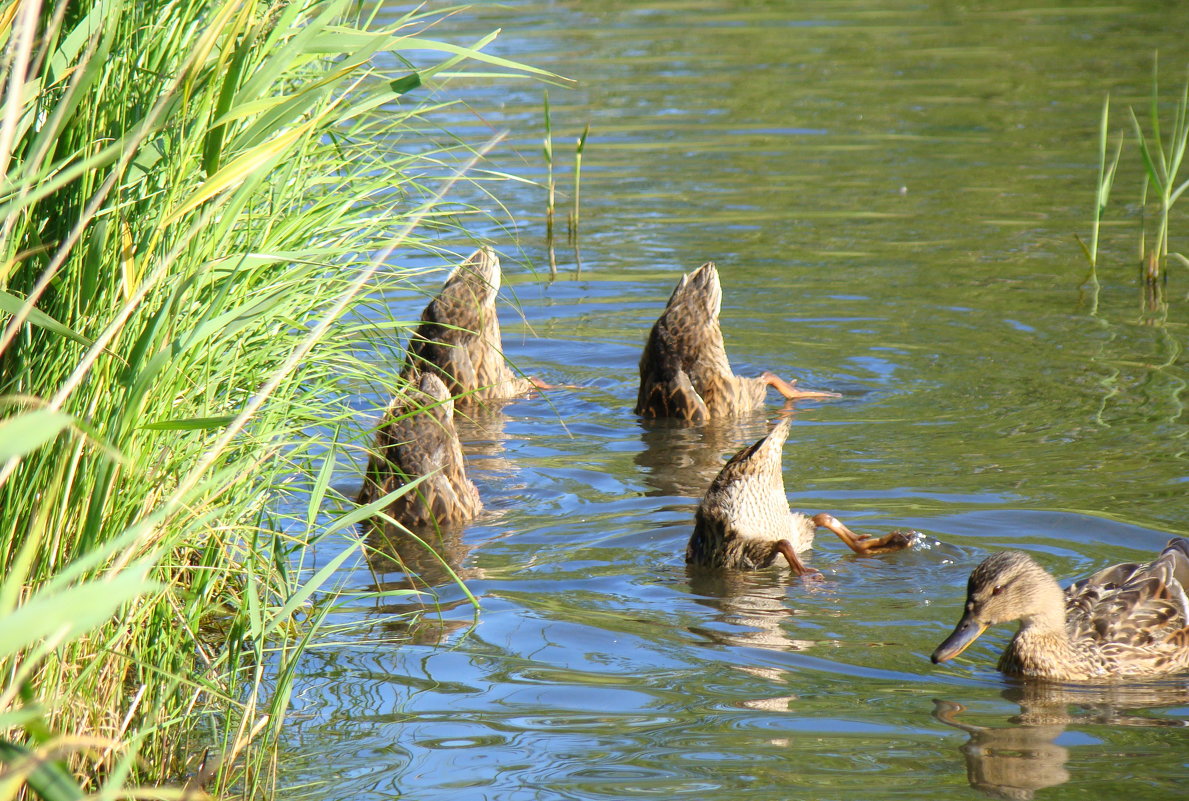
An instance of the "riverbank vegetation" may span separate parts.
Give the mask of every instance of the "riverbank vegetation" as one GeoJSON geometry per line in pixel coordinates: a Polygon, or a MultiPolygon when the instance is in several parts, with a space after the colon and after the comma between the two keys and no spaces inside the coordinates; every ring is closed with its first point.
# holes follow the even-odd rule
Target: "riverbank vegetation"
{"type": "Polygon", "coordinates": [[[3,97],[0,113],[0,585],[0,759],[0,798],[118,796],[128,787],[168,784],[255,797],[270,789],[270,762],[286,712],[290,671],[330,605],[310,602],[356,548],[343,548],[316,572],[302,570],[300,556],[316,537],[344,534],[361,513],[314,525],[329,488],[328,436],[354,412],[343,381],[383,378],[357,354],[370,328],[354,312],[368,295],[409,276],[386,261],[393,250],[433,246],[426,237],[449,222],[441,201],[468,148],[451,139],[446,151],[400,146],[402,135],[423,125],[435,87],[468,61],[482,62],[484,73],[535,72],[481,52],[491,37],[464,48],[423,36],[434,19],[416,12],[380,25],[349,2],[105,1],[54,3],[14,0],[0,7],[3,97]]]}

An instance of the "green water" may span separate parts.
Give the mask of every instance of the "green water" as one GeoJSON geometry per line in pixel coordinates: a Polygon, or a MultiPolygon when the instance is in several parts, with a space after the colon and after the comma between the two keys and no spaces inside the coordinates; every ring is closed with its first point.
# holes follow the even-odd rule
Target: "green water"
{"type": "MultiPolygon", "coordinates": [[[[1088,237],[1101,99],[1111,91],[1116,129],[1146,103],[1153,50],[1159,48],[1168,98],[1183,81],[1189,13],[1180,2],[1063,7],[1046,3],[850,2],[509,2],[453,16],[436,34],[463,42],[504,27],[494,50],[578,79],[577,90],[551,89],[561,205],[556,280],[549,280],[544,191],[521,183],[495,182],[457,194],[467,227],[502,244],[505,269],[505,347],[518,366],[549,381],[583,386],[513,403],[466,427],[472,472],[489,512],[441,547],[483,605],[479,616],[410,542],[375,542],[440,584],[442,616],[408,630],[381,623],[399,604],[360,605],[349,616],[372,631],[308,655],[281,772],[292,793],[327,799],[838,799],[1027,797],[1165,799],[1189,793],[1189,680],[1098,690],[1022,687],[993,670],[1010,629],[990,631],[956,663],[934,667],[927,656],[957,620],[968,571],[993,549],[1023,547],[1063,579],[1156,551],[1171,534],[1189,533],[1185,346],[1189,285],[1184,268],[1173,268],[1163,304],[1146,309],[1135,266],[1140,172],[1134,145],[1127,145],[1107,223],[1097,297],[1081,287],[1087,269],[1073,234],[1088,237]],[[646,428],[631,414],[641,342],[680,274],[712,258],[724,280],[723,329],[737,373],[772,371],[845,397],[799,407],[785,455],[785,482],[795,508],[831,512],[860,532],[912,526],[929,536],[931,548],[859,560],[827,533],[807,559],[827,580],[809,586],[779,570],[709,579],[687,576],[682,557],[697,499],[726,456],[762,435],[776,411],[705,430],[646,428]],[[591,123],[583,167],[581,227],[576,250],[564,238],[574,140],[591,123]]],[[[475,145],[504,130],[486,166],[532,180],[544,180],[540,84],[455,79],[441,95],[466,99],[433,119],[475,145]]],[[[372,561],[381,588],[403,585],[398,565],[381,554],[372,561]]],[[[375,589],[373,575],[362,568],[344,577],[352,588],[375,589]]],[[[393,297],[399,315],[417,315],[424,298],[393,297]]],[[[1184,214],[1175,219],[1173,248],[1188,249],[1184,214]]]]}

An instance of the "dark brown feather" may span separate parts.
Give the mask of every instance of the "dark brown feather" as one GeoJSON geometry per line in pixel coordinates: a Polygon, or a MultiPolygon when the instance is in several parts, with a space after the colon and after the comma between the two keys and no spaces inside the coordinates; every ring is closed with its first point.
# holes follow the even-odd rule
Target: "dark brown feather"
{"type": "Polygon", "coordinates": [[[711,261],[683,276],[671,296],[664,311],[652,328],[640,362],[640,385],[635,412],[646,417],[670,417],[703,423],[708,417],[728,416],[756,408],[763,403],[767,386],[763,380],[738,377],[733,374],[727,356],[719,322],[722,295],[717,269],[711,261]]]}
{"type": "Polygon", "coordinates": [[[532,388],[531,381],[514,375],[503,356],[502,339],[495,303],[501,280],[500,263],[494,252],[486,248],[477,251],[450,273],[439,294],[425,307],[420,324],[410,339],[404,373],[407,378],[423,372],[437,373],[460,406],[520,395],[532,388]]]}
{"type": "Polygon", "coordinates": [[[439,377],[431,373],[424,373],[407,393],[396,398],[385,413],[385,420],[378,430],[374,450],[370,455],[358,503],[369,503],[419,478],[425,479],[391,502],[385,510],[388,514],[410,529],[420,529],[465,523],[476,516],[482,508],[478,490],[466,476],[460,444],[454,422],[454,407],[449,391],[439,377]]]}

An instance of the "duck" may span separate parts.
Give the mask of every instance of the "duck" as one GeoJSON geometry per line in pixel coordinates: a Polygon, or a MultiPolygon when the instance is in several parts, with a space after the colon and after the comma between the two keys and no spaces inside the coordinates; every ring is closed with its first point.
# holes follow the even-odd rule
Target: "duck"
{"type": "Polygon", "coordinates": [[[969,577],[965,611],[953,632],[932,653],[935,664],[956,658],[990,626],[1020,620],[1020,626],[998,661],[998,669],[1009,675],[1058,681],[1087,681],[1160,676],[1189,670],[1189,539],[1172,538],[1157,558],[1147,564],[1129,563],[1111,566],[1070,585],[1063,593],[1056,580],[1028,554],[1015,550],[995,553],[975,568],[969,577]]]}
{"type": "Polygon", "coordinates": [[[491,247],[481,247],[451,271],[438,294],[424,309],[420,323],[410,338],[405,364],[406,379],[426,371],[438,375],[460,407],[468,407],[494,400],[518,397],[536,388],[552,388],[535,378],[518,376],[509,368],[503,353],[501,332],[495,305],[501,282],[501,264],[491,247]]]}
{"type": "Polygon", "coordinates": [[[835,393],[804,390],[768,371],[755,378],[735,376],[729,363],[719,322],[722,294],[718,271],[714,262],[707,262],[697,269],[682,276],[661,315],[652,328],[639,364],[640,382],[635,413],[646,418],[675,418],[696,423],[746,412],[762,406],[770,386],[788,400],[840,397],[835,393]]]}
{"type": "Polygon", "coordinates": [[[454,401],[448,386],[435,372],[422,372],[406,392],[396,395],[386,410],[367,464],[364,482],[357,499],[360,505],[371,503],[401,487],[421,480],[407,492],[395,498],[386,508],[386,513],[406,528],[415,531],[462,525],[476,517],[483,508],[478,489],[466,476],[461,446],[454,420],[454,401]]]}
{"type": "Polygon", "coordinates": [[[803,576],[818,573],[805,565],[797,554],[812,547],[816,529],[822,527],[833,532],[856,553],[865,555],[909,547],[914,539],[911,534],[895,531],[878,538],[857,534],[827,512],[810,516],[790,509],[785,493],[782,472],[782,449],[790,430],[790,420],[786,418],[776,424],[765,437],[739,451],[726,463],[711,483],[700,502],[695,515],[695,526],[686,550],[686,564],[698,567],[746,570],[763,569],[783,560],[795,574],[803,576]]]}

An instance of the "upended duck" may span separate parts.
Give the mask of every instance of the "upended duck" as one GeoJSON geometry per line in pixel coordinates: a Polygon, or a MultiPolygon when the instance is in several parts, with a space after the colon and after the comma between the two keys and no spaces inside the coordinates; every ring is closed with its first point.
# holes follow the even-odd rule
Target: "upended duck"
{"type": "Polygon", "coordinates": [[[722,294],[718,273],[714,262],[708,262],[696,270],[683,276],[671,296],[664,311],[652,328],[639,365],[640,383],[635,413],[647,417],[671,417],[699,423],[711,418],[725,417],[753,409],[763,405],[769,386],[787,399],[839,397],[835,393],[799,390],[792,384],[767,371],[758,378],[747,378],[734,375],[728,360],[719,322],[722,294]]]}
{"type": "Polygon", "coordinates": [[[385,511],[410,530],[459,525],[473,519],[483,509],[478,490],[466,476],[461,448],[454,421],[454,402],[444,382],[434,373],[426,372],[421,374],[407,392],[397,396],[387,409],[366,469],[364,483],[358,498],[360,504],[370,503],[419,478],[424,479],[409,491],[393,500],[385,511]]]}
{"type": "Polygon", "coordinates": [[[485,247],[478,250],[449,274],[440,292],[426,307],[408,345],[405,370],[406,377],[425,372],[437,373],[461,407],[497,399],[513,398],[534,388],[550,388],[538,380],[518,376],[508,367],[503,352],[502,339],[495,303],[501,283],[500,261],[492,249],[485,247]]]}
{"type": "Polygon", "coordinates": [[[934,664],[959,656],[988,626],[1020,619],[1021,625],[999,660],[998,669],[1012,675],[1064,681],[1148,677],[1181,672],[1189,668],[1189,540],[1174,537],[1155,560],[1147,564],[1126,563],[1108,567],[1061,590],[1056,580],[1029,556],[1019,550],[996,553],[977,566],[969,578],[965,611],[954,632],[931,654],[934,664]]]}
{"type": "Polygon", "coordinates": [[[797,554],[812,547],[816,528],[823,527],[833,531],[856,553],[868,554],[905,548],[912,543],[911,535],[896,531],[878,538],[854,533],[830,514],[822,513],[812,517],[790,510],[784,488],[781,466],[781,451],[790,431],[790,421],[785,419],[775,425],[768,435],[734,455],[711,483],[696,512],[695,527],[686,551],[686,562],[694,566],[740,569],[760,569],[770,566],[782,557],[796,574],[816,573],[805,566],[797,554]]]}

